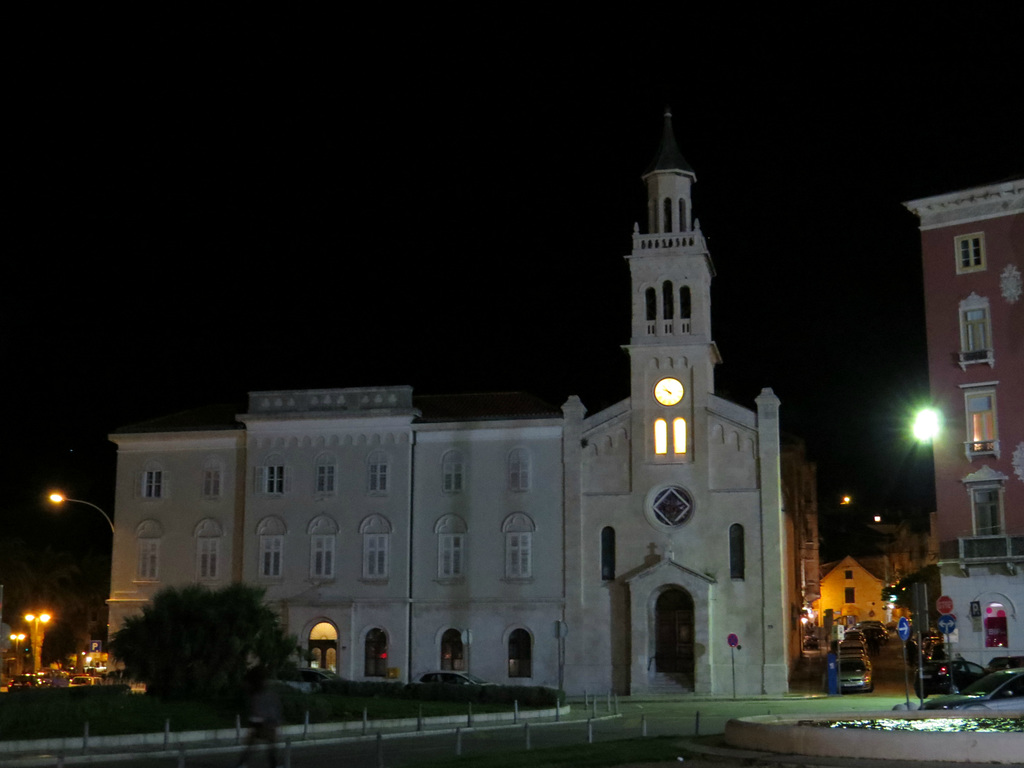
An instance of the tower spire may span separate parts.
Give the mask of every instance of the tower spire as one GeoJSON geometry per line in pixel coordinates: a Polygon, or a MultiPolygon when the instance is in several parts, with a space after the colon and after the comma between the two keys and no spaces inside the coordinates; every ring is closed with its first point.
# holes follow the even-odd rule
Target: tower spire
{"type": "Polygon", "coordinates": [[[659,147],[654,158],[643,175],[645,179],[649,174],[660,171],[681,171],[695,177],[695,173],[680,151],[675,138],[672,122],[672,114],[670,106],[666,105],[664,112],[663,133],[659,147]]]}

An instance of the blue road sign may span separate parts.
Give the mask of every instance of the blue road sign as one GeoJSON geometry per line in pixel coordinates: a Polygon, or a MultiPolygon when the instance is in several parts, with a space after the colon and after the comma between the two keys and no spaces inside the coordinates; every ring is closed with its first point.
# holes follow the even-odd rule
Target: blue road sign
{"type": "Polygon", "coordinates": [[[897,627],[897,631],[899,636],[902,641],[907,641],[911,633],[911,626],[906,617],[901,617],[898,622],[897,627]]]}
{"type": "Polygon", "coordinates": [[[938,621],[938,627],[940,631],[947,635],[953,632],[956,628],[956,617],[951,614],[943,614],[938,621]]]}

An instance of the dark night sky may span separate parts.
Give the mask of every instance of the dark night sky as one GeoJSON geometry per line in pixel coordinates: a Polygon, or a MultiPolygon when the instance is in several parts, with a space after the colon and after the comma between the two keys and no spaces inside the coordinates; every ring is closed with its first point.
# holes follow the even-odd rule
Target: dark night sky
{"type": "Polygon", "coordinates": [[[713,331],[725,361],[716,374],[719,392],[747,406],[764,385],[783,399],[783,429],[804,437],[819,468],[822,505],[849,491],[867,508],[929,505],[928,457],[903,438],[907,413],[927,397],[918,230],[900,202],[1024,173],[1019,32],[1022,12],[989,10],[987,18],[873,19],[814,36],[823,19],[747,18],[744,31],[690,15],[599,38],[593,29],[493,23],[455,19],[340,28],[308,17],[300,23],[284,17],[121,29],[92,20],[88,36],[73,28],[26,33],[7,112],[13,193],[2,304],[2,353],[7,373],[4,532],[57,546],[108,546],[109,534],[99,516],[80,506],[58,518],[40,500],[52,484],[113,511],[114,449],[105,437],[118,426],[205,403],[238,401],[256,389],[409,384],[421,393],[527,389],[557,404],[577,393],[593,413],[627,395],[628,254],[633,221],[644,221],[645,195],[640,176],[658,145],[663,105],[672,105],[679,147],[697,173],[694,206],[714,258],[713,331]]]}

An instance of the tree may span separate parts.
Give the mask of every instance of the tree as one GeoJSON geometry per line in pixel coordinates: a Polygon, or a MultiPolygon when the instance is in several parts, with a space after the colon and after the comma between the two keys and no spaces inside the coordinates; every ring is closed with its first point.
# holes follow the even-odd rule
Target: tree
{"type": "Polygon", "coordinates": [[[128,676],[146,683],[148,692],[167,698],[193,698],[233,694],[242,689],[246,672],[250,667],[261,666],[272,676],[280,672],[296,649],[296,639],[286,635],[277,614],[263,602],[264,590],[236,583],[217,592],[202,586],[165,589],[156,594],[151,605],[145,607],[140,615],[129,617],[111,642],[111,651],[123,663],[128,676]]]}

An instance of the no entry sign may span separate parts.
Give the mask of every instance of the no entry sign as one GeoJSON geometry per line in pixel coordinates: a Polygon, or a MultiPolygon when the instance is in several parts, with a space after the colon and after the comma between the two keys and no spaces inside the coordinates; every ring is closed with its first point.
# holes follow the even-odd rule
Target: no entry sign
{"type": "Polygon", "coordinates": [[[944,595],[936,600],[936,607],[939,613],[944,615],[953,613],[954,605],[951,597],[944,595]]]}

